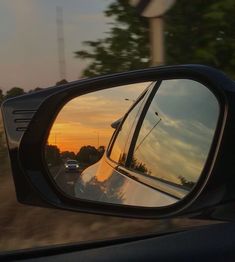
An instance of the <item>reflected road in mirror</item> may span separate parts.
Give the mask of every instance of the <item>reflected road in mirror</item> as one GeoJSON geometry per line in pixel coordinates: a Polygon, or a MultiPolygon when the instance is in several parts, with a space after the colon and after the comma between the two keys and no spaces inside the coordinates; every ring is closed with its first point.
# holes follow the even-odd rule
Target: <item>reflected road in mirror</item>
{"type": "Polygon", "coordinates": [[[161,180],[167,183],[179,185],[183,187],[191,189],[200,177],[202,171],[208,156],[215,132],[219,114],[219,104],[214,94],[207,88],[203,85],[193,80],[179,79],[177,80],[166,80],[162,82],[147,111],[138,135],[132,159],[131,168],[136,171],[161,180]]]}
{"type": "Polygon", "coordinates": [[[216,97],[207,87],[200,83],[189,79],[173,79],[161,81],[139,83],[96,92],[76,98],[68,102],[62,109],[52,127],[45,150],[45,157],[50,173],[58,187],[66,194],[74,198],[98,202],[124,205],[148,207],[161,207],[170,205],[179,201],[191,192],[200,177],[208,156],[213,139],[219,115],[219,105],[216,97]],[[108,150],[106,148],[111,140],[108,150]]]}
{"type": "Polygon", "coordinates": [[[128,109],[142,92],[149,86],[151,82],[144,82],[142,83],[137,83],[100,91],[78,97],[70,101],[62,108],[52,126],[45,150],[45,159],[50,173],[57,185],[65,194],[75,197],[74,188],[75,183],[81,174],[83,170],[100,160],[115,130],[111,126],[112,123],[124,116],[128,109]],[[74,165],[68,161],[75,161],[74,165]]]}

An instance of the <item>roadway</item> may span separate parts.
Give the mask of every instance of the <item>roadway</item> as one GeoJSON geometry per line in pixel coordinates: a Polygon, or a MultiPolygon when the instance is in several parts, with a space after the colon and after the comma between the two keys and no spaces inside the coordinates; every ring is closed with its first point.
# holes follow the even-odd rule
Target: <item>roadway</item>
{"type": "Polygon", "coordinates": [[[75,196],[74,191],[74,186],[80,174],[80,172],[79,171],[73,172],[67,172],[65,171],[65,167],[62,165],[58,167],[54,167],[50,168],[51,173],[56,183],[61,190],[67,194],[74,197],[75,196]]]}

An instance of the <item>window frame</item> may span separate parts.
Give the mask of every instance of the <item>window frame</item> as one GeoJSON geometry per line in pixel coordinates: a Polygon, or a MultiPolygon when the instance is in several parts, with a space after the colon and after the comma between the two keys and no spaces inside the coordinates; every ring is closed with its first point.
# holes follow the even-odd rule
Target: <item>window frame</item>
{"type": "Polygon", "coordinates": [[[152,87],[150,86],[141,94],[137,100],[131,107],[125,115],[120,125],[114,133],[110,143],[111,147],[108,147],[108,152],[109,152],[106,156],[110,162],[110,161],[116,165],[114,168],[122,174],[131,178],[146,186],[150,187],[163,193],[180,200],[186,196],[192,189],[186,188],[175,183],[152,176],[147,175],[131,168],[131,163],[135,148],[141,128],[142,128],[143,122],[151,104],[158,90],[162,83],[163,79],[158,79],[152,87]],[[147,100],[144,101],[143,107],[140,112],[137,116],[137,120],[135,125],[131,127],[126,141],[127,142],[132,130],[135,129],[130,140],[127,151],[127,156],[124,165],[113,160],[109,157],[113,146],[120,131],[127,117],[132,110],[142,98],[147,100]],[[144,98],[145,94],[147,96],[144,98]],[[146,93],[149,91],[149,94],[146,93]]]}
{"type": "MultiPolygon", "coordinates": [[[[160,81],[157,81],[150,92],[149,96],[148,96],[143,108],[141,112],[138,120],[131,140],[129,149],[127,155],[127,159],[125,165],[125,167],[133,171],[130,167],[132,158],[134,153],[134,151],[138,138],[144,120],[150,106],[160,86],[161,86],[162,80],[158,80],[160,81]]],[[[134,171],[136,172],[136,170],[134,171]]],[[[142,174],[141,172],[140,174],[142,174]]]]}
{"type": "MultiPolygon", "coordinates": [[[[130,147],[133,140],[133,134],[132,137],[130,137],[131,133],[131,132],[138,124],[140,116],[142,115],[143,109],[144,108],[147,101],[152,92],[152,90],[157,83],[159,81],[155,81],[149,85],[140,95],[137,99],[131,106],[127,112],[124,116],[120,124],[116,130],[114,132],[108,145],[106,153],[106,158],[113,163],[119,166],[126,166],[126,164],[128,157],[130,147]],[[113,147],[120,132],[124,123],[125,123],[126,119],[132,111],[143,98],[142,104],[143,102],[143,108],[140,108],[140,112],[138,112],[136,116],[137,120],[135,125],[134,126],[134,121],[128,133],[128,135],[125,140],[125,142],[128,142],[129,140],[129,144],[127,144],[127,148],[126,153],[127,151],[127,157],[125,161],[124,165],[114,160],[111,157],[110,158],[113,147]],[[154,86],[152,87],[151,85],[155,82],[154,86]],[[148,93],[149,91],[149,95],[148,93]],[[145,100],[146,98],[146,102],[145,100]]],[[[124,149],[123,152],[125,151],[124,149]]]]}

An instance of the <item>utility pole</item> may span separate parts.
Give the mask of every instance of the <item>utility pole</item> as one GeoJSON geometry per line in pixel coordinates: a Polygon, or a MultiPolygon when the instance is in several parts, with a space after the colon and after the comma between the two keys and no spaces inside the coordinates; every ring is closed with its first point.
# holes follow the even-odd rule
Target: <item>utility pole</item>
{"type": "Polygon", "coordinates": [[[149,19],[150,27],[150,34],[151,54],[151,62],[152,66],[156,66],[163,65],[165,62],[165,56],[164,37],[164,21],[162,17],[158,17],[156,18],[151,18],[149,19]]]}
{"type": "Polygon", "coordinates": [[[63,15],[63,8],[59,6],[57,6],[56,9],[56,16],[57,32],[57,36],[58,54],[59,74],[60,80],[66,79],[66,71],[65,52],[65,47],[64,34],[63,15]]]}
{"type": "Polygon", "coordinates": [[[99,143],[100,139],[100,136],[99,131],[94,131],[95,134],[96,132],[97,138],[97,150],[99,148],[99,144],[101,143],[99,143]]]}
{"type": "Polygon", "coordinates": [[[176,0],[129,0],[130,4],[136,8],[138,13],[142,16],[147,17],[149,20],[150,35],[151,53],[151,62],[152,66],[156,66],[165,64],[164,35],[164,15],[174,4],[176,0]]]}

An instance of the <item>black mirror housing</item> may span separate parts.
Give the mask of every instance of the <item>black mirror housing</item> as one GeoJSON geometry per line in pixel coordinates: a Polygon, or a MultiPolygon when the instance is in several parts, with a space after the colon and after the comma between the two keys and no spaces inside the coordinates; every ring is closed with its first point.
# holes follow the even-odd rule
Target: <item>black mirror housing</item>
{"type": "MultiPolygon", "coordinates": [[[[229,203],[234,203],[235,199],[234,157],[235,143],[234,135],[235,131],[235,83],[221,72],[210,67],[199,65],[182,65],[174,66],[158,67],[80,80],[60,86],[53,87],[37,92],[7,100],[2,104],[2,111],[7,140],[18,201],[24,204],[46,207],[50,207],[68,210],[111,215],[144,218],[161,218],[188,215],[210,214],[212,216],[217,212],[217,208],[229,203]],[[67,102],[75,97],[100,90],[118,86],[146,81],[152,81],[181,78],[192,79],[205,85],[216,95],[220,105],[220,113],[217,127],[209,155],[203,173],[198,182],[190,194],[180,201],[170,206],[154,208],[136,207],[97,203],[86,200],[72,198],[65,195],[52,180],[48,173],[48,169],[45,163],[43,148],[54,120],[61,109],[67,102]]],[[[113,128],[117,128],[121,121],[120,119],[111,124],[113,128]]]]}

